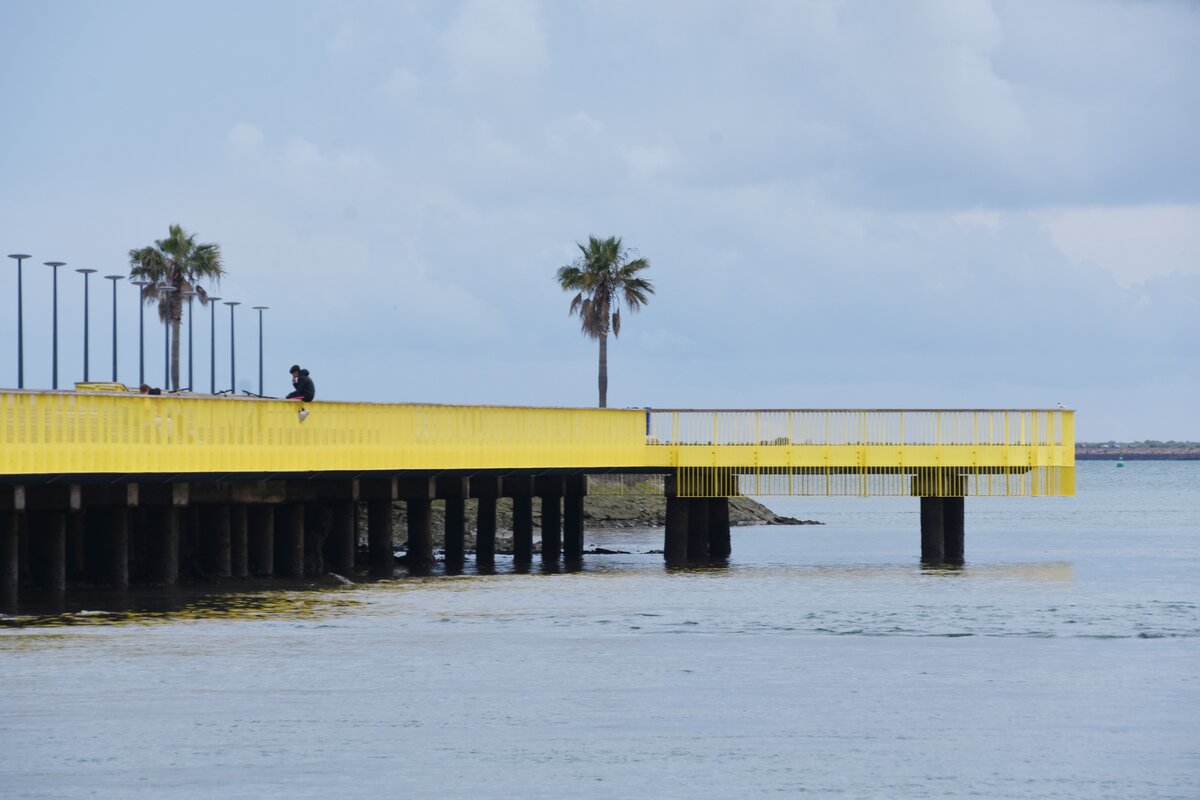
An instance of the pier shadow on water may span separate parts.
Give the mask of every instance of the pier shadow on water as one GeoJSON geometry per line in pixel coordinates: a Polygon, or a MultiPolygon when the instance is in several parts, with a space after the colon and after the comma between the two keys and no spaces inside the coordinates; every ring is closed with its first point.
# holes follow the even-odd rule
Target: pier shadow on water
{"type": "Polygon", "coordinates": [[[315,584],[311,582],[271,580],[265,581],[231,582],[217,586],[139,587],[125,591],[100,588],[71,590],[65,594],[27,590],[16,607],[6,607],[0,617],[0,628],[59,627],[124,624],[144,625],[203,619],[279,619],[325,616],[354,610],[360,603],[346,595],[338,596],[341,584],[315,584]]]}

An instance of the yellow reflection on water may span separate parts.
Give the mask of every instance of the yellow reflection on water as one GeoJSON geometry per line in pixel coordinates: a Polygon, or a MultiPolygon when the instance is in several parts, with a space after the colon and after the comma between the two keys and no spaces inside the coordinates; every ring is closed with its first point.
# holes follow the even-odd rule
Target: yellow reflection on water
{"type": "Polygon", "coordinates": [[[246,593],[215,594],[184,601],[167,597],[159,598],[158,608],[146,608],[76,611],[60,613],[40,613],[0,617],[0,626],[8,628],[153,625],[196,620],[308,619],[352,612],[362,605],[361,601],[336,590],[324,591],[274,591],[246,593]]]}

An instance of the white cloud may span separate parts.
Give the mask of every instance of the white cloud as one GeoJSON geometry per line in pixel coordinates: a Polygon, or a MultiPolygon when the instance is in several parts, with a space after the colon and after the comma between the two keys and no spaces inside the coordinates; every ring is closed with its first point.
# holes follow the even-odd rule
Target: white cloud
{"type": "Polygon", "coordinates": [[[412,98],[418,91],[421,84],[420,79],[410,71],[400,67],[393,69],[381,88],[384,94],[396,99],[405,100],[412,98]]]}
{"type": "Polygon", "coordinates": [[[289,137],[284,146],[284,161],[289,168],[299,171],[309,170],[320,166],[322,162],[322,156],[319,148],[314,144],[300,137],[289,137]]]}
{"type": "Polygon", "coordinates": [[[1074,260],[1091,262],[1110,272],[1120,285],[1127,287],[1153,277],[1174,274],[1200,274],[1200,205],[1152,205],[1148,206],[1093,208],[1067,208],[1041,213],[1039,217],[1057,247],[1074,260]]]}
{"type": "Polygon", "coordinates": [[[479,82],[488,84],[534,73],[547,63],[546,39],[537,5],[529,0],[468,0],[443,38],[446,53],[459,80],[469,85],[479,82]]]}
{"type": "Polygon", "coordinates": [[[951,219],[960,225],[968,227],[982,227],[994,230],[998,228],[1001,222],[1001,216],[1000,212],[981,209],[974,209],[952,214],[951,219]]]}
{"type": "Polygon", "coordinates": [[[262,131],[255,125],[245,122],[238,122],[230,128],[227,137],[230,148],[239,155],[248,155],[255,154],[261,151],[264,139],[262,131]]]}
{"type": "Polygon", "coordinates": [[[353,20],[348,20],[341,23],[327,43],[327,48],[330,53],[336,56],[351,52],[358,47],[360,36],[358,25],[353,20]]]}
{"type": "Polygon", "coordinates": [[[658,145],[635,145],[623,149],[623,154],[629,168],[634,175],[641,178],[653,178],[671,169],[679,159],[679,154],[676,148],[658,145]]]}

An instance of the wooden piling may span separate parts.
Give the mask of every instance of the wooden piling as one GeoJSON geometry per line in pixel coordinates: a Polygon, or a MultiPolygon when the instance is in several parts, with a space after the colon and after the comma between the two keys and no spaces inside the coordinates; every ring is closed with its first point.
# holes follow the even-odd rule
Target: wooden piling
{"type": "Polygon", "coordinates": [[[0,510],[0,606],[14,608],[17,604],[19,593],[19,559],[18,512],[0,510]]]}
{"type": "Polygon", "coordinates": [[[228,504],[221,503],[201,506],[200,527],[197,532],[204,568],[211,575],[217,578],[229,578],[232,574],[232,544],[230,509],[228,504]]]}
{"type": "Polygon", "coordinates": [[[305,509],[303,503],[284,503],[277,508],[275,522],[275,558],[276,574],[293,578],[300,578],[305,576],[305,509]]]}
{"type": "Polygon", "coordinates": [[[495,559],[496,529],[497,524],[496,519],[497,498],[493,496],[480,496],[477,500],[476,564],[478,568],[487,569],[494,569],[495,559]]]}
{"type": "Polygon", "coordinates": [[[372,575],[391,577],[394,572],[394,562],[392,528],[392,503],[391,499],[375,498],[367,500],[368,512],[368,529],[369,567],[372,575]]]}
{"type": "Polygon", "coordinates": [[[541,496],[541,550],[543,563],[554,563],[560,560],[562,553],[562,495],[554,494],[541,496]]]}
{"type": "Polygon", "coordinates": [[[427,570],[436,563],[433,555],[431,525],[431,500],[427,498],[410,498],[406,501],[407,519],[407,546],[405,562],[409,569],[419,571],[427,570]]]}
{"type": "Polygon", "coordinates": [[[330,569],[343,576],[350,576],[355,568],[357,541],[356,503],[351,500],[336,500],[331,504],[332,526],[330,537],[330,544],[328,548],[330,569]]]}
{"type": "Polygon", "coordinates": [[[230,578],[241,579],[248,576],[248,516],[247,505],[243,503],[234,503],[229,505],[229,539],[230,543],[229,552],[230,578]]]}
{"type": "Polygon", "coordinates": [[[110,586],[117,589],[126,589],[129,585],[129,508],[123,505],[105,508],[106,529],[104,541],[106,552],[106,565],[107,581],[110,586]]]}
{"type": "Polygon", "coordinates": [[[568,562],[578,562],[582,559],[584,547],[584,499],[587,493],[587,475],[574,475],[565,477],[563,504],[563,541],[564,559],[568,562]]]}
{"type": "Polygon", "coordinates": [[[65,513],[60,510],[39,510],[31,513],[31,566],[38,588],[53,592],[64,592],[66,587],[66,524],[65,513]]]}
{"type": "Polygon", "coordinates": [[[156,506],[150,511],[147,532],[148,572],[151,582],[167,585],[175,585],[179,580],[179,546],[178,509],[172,505],[156,506]]]}
{"type": "Polygon", "coordinates": [[[66,512],[66,571],[68,581],[82,580],[86,574],[85,519],[82,510],[77,509],[66,512]]]}

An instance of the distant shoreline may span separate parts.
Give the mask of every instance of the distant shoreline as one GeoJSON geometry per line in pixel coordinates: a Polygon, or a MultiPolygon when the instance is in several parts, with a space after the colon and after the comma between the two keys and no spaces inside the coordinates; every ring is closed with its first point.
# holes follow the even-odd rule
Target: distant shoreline
{"type": "Polygon", "coordinates": [[[1200,447],[1100,447],[1092,445],[1077,445],[1075,453],[1076,460],[1166,460],[1170,461],[1189,460],[1200,460],[1200,447]]]}

